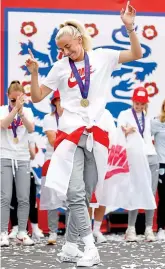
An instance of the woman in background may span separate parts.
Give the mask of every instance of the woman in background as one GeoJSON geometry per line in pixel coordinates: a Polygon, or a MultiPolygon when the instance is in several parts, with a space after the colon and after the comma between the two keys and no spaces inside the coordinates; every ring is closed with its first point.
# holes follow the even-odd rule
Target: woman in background
{"type": "Polygon", "coordinates": [[[8,89],[8,95],[9,105],[1,106],[0,109],[0,117],[1,139],[0,151],[1,165],[1,231],[0,242],[1,246],[9,246],[8,227],[9,218],[10,214],[10,207],[12,195],[13,183],[13,177],[14,177],[16,189],[16,193],[18,202],[18,233],[16,237],[18,243],[25,245],[33,245],[34,243],[32,239],[27,235],[26,228],[29,215],[29,205],[30,183],[30,155],[28,147],[28,143],[29,133],[32,133],[34,130],[34,120],[32,112],[30,108],[23,107],[24,101],[24,90],[22,86],[19,81],[12,81],[8,89]]]}
{"type": "Polygon", "coordinates": [[[58,221],[59,217],[58,216],[58,212],[57,210],[53,208],[51,209],[47,207],[47,205],[46,201],[51,199],[52,190],[51,189],[44,186],[45,182],[45,178],[49,166],[50,160],[54,151],[54,144],[55,142],[58,125],[58,119],[59,117],[62,113],[62,109],[60,105],[60,95],[58,89],[53,95],[51,102],[52,108],[52,113],[48,114],[44,117],[43,124],[43,130],[45,133],[47,137],[47,146],[45,156],[45,162],[42,169],[42,177],[43,175],[42,182],[41,192],[40,203],[40,209],[43,210],[48,210],[48,226],[50,230],[48,241],[48,244],[55,244],[57,239],[58,221]]]}
{"type": "MultiPolygon", "coordinates": [[[[29,219],[31,223],[32,229],[32,238],[38,241],[39,239],[44,237],[43,233],[41,231],[38,226],[38,210],[36,200],[36,188],[35,177],[33,173],[32,166],[31,168],[31,172],[30,195],[30,204],[29,219]]],[[[12,229],[9,235],[9,239],[15,239],[17,235],[18,231],[18,225],[17,210],[18,206],[16,192],[15,183],[13,180],[13,191],[11,204],[10,215],[10,219],[12,227],[12,229]]],[[[34,135],[32,132],[30,135],[29,133],[29,145],[30,159],[31,161],[35,159],[35,154],[36,154],[35,150],[35,146],[34,135]]]]}
{"type": "Polygon", "coordinates": [[[132,173],[131,180],[132,178],[132,208],[128,214],[128,228],[126,232],[126,240],[131,242],[132,241],[137,241],[136,233],[135,229],[135,225],[138,213],[138,209],[145,209],[146,213],[146,222],[145,237],[147,241],[155,241],[155,237],[152,228],[153,224],[154,210],[154,196],[156,192],[158,180],[158,164],[157,155],[154,147],[152,141],[151,131],[150,120],[146,114],[147,104],[149,103],[147,90],[143,87],[135,88],[133,95],[132,100],[133,101],[132,108],[121,112],[118,119],[118,126],[121,127],[126,136],[127,150],[128,159],[129,161],[129,156],[133,156],[130,159],[130,173],[132,173]],[[146,156],[146,160],[140,165],[140,156],[137,149],[137,145],[139,142],[139,149],[141,146],[141,150],[146,156]],[[141,173],[135,181],[135,170],[132,174],[133,165],[137,167],[137,173],[139,168],[141,173]],[[146,169],[149,164],[149,169],[143,171],[143,164],[148,161],[146,169]],[[137,163],[133,164],[133,158],[135,158],[136,162],[137,163]]]}
{"type": "Polygon", "coordinates": [[[160,240],[165,240],[165,99],[162,104],[160,116],[152,120],[151,125],[151,129],[153,136],[154,134],[155,147],[158,155],[159,165],[159,172],[158,189],[158,193],[159,197],[157,213],[157,219],[158,231],[157,238],[160,240]]]}

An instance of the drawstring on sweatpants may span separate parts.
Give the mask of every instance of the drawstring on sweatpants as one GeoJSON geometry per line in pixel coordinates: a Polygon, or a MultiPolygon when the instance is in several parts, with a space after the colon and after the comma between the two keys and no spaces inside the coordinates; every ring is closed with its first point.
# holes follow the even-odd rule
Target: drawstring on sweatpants
{"type": "Polygon", "coordinates": [[[16,159],[13,159],[11,160],[12,164],[12,171],[14,178],[15,176],[15,167],[17,171],[18,169],[18,163],[16,159]]]}

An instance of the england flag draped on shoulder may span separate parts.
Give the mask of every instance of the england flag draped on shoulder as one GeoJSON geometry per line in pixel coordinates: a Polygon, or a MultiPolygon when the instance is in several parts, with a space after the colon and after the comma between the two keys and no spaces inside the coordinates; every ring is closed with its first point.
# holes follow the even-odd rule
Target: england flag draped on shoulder
{"type": "MultiPolygon", "coordinates": [[[[121,112],[118,119],[118,128],[116,129],[116,133],[115,138],[111,139],[112,143],[109,151],[108,163],[108,167],[104,182],[102,199],[100,204],[107,206],[107,212],[113,211],[119,208],[130,210],[139,209],[152,209],[156,208],[155,198],[152,192],[151,183],[151,174],[147,158],[145,147],[145,143],[139,132],[137,130],[131,134],[126,137],[121,128],[125,120],[126,119],[131,122],[131,126],[135,126],[133,115],[131,109],[121,112]]],[[[113,133],[114,136],[114,130],[113,133]]]]}

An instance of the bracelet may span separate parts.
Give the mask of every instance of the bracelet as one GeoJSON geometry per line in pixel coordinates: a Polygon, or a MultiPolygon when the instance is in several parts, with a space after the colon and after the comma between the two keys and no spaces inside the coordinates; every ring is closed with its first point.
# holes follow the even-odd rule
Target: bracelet
{"type": "Polygon", "coordinates": [[[126,29],[128,34],[132,33],[132,31],[133,33],[135,29],[134,28],[130,29],[132,30],[126,29]]]}
{"type": "Polygon", "coordinates": [[[126,26],[126,30],[128,34],[132,33],[135,29],[134,27],[134,23],[131,25],[131,29],[127,29],[126,25],[125,28],[126,26]]]}

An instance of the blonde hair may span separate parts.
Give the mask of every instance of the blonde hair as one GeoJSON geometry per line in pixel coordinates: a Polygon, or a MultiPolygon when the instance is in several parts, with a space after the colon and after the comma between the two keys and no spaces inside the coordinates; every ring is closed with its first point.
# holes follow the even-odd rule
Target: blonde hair
{"type": "Polygon", "coordinates": [[[92,41],[91,37],[88,33],[84,25],[78,21],[76,20],[69,20],[60,25],[60,29],[57,34],[56,37],[56,41],[60,39],[63,35],[67,35],[67,34],[74,37],[74,38],[78,37],[82,37],[82,45],[85,51],[90,51],[92,48],[92,41]]]}
{"type": "Polygon", "coordinates": [[[164,100],[161,107],[160,120],[161,122],[165,122],[165,100],[164,100]]]}
{"type": "Polygon", "coordinates": [[[19,91],[23,93],[25,93],[24,89],[20,82],[21,81],[16,80],[11,82],[9,87],[7,91],[8,95],[13,91],[19,91]]]}

